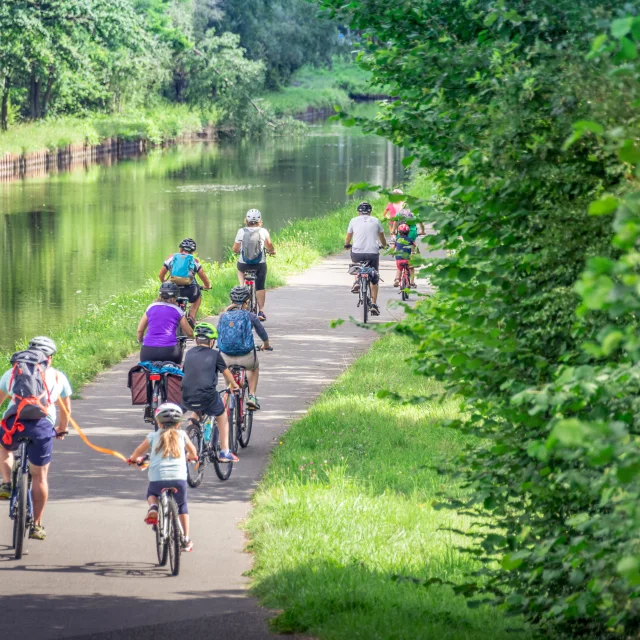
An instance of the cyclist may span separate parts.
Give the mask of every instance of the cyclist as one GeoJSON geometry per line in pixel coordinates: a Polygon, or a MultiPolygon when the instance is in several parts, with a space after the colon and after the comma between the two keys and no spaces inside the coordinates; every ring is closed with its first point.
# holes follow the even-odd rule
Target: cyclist
{"type": "Polygon", "coordinates": [[[259,365],[253,335],[254,329],[263,342],[261,349],[270,350],[268,334],[255,314],[248,311],[251,293],[249,286],[235,286],[230,293],[231,305],[227,307],[220,317],[218,325],[218,346],[228,367],[236,365],[246,368],[249,393],[247,404],[250,409],[259,410],[260,406],[256,396],[259,374],[259,365]]]}
{"type": "MultiPolygon", "coordinates": [[[[384,212],[384,218],[388,220],[389,228],[390,233],[394,234],[394,219],[399,211],[403,209],[404,205],[404,202],[389,202],[384,212]]],[[[403,191],[400,189],[393,189],[392,194],[403,194],[403,191]]]]}
{"type": "Polygon", "coordinates": [[[169,280],[179,286],[179,296],[189,299],[190,306],[188,319],[193,327],[201,301],[201,291],[195,279],[196,275],[200,278],[206,291],[211,288],[211,284],[201,264],[193,254],[197,248],[194,239],[186,238],[179,245],[180,252],[170,255],[165,261],[158,275],[160,282],[164,283],[168,274],[170,274],[169,280]]]}
{"type": "Polygon", "coordinates": [[[262,322],[266,321],[266,316],[264,312],[266,293],[265,288],[267,271],[266,252],[275,257],[275,250],[268,231],[263,228],[261,212],[256,209],[250,209],[247,213],[245,219],[245,227],[238,231],[233,247],[233,252],[239,255],[237,266],[239,284],[244,286],[244,272],[249,271],[256,271],[255,285],[258,308],[258,317],[262,322]]]}
{"type": "Polygon", "coordinates": [[[180,290],[177,284],[170,282],[164,282],[160,287],[158,299],[147,308],[138,325],[137,334],[138,342],[142,344],[140,355],[140,361],[170,361],[180,365],[182,358],[182,350],[177,338],[177,329],[179,324],[187,337],[193,337],[193,332],[191,327],[177,303],[177,299],[180,290]]]}
{"type": "MultiPolygon", "coordinates": [[[[345,248],[351,248],[351,259],[354,263],[363,262],[368,262],[375,272],[370,279],[371,285],[371,297],[372,301],[371,310],[372,315],[379,316],[380,312],[377,303],[379,275],[379,254],[380,248],[387,248],[387,243],[382,226],[379,220],[372,216],[372,205],[367,202],[362,202],[357,206],[358,215],[349,222],[345,243],[345,248]]],[[[354,294],[359,292],[360,286],[357,274],[351,290],[354,294]]]]}
{"type": "Polygon", "coordinates": [[[180,407],[172,403],[162,403],[156,411],[156,421],[160,429],[147,435],[144,441],[137,447],[128,460],[129,464],[135,464],[136,460],[150,451],[148,471],[149,484],[147,491],[148,511],[144,521],[150,525],[158,525],[158,499],[164,489],[172,488],[176,490],[174,495],[178,508],[180,521],[184,534],[182,542],[184,551],[189,552],[193,550],[193,543],[189,537],[189,520],[187,500],[187,477],[186,460],[198,460],[198,454],[195,447],[180,428],[183,413],[180,407]]]}
{"type": "MultiPolygon", "coordinates": [[[[411,253],[416,253],[416,248],[415,241],[409,237],[410,231],[409,224],[402,223],[397,226],[397,234],[395,242],[395,252],[397,272],[394,282],[394,288],[399,286],[402,274],[402,265],[410,259],[411,253]]],[[[415,267],[409,267],[410,275],[410,288],[416,288],[415,281],[415,267]]]]}
{"type": "MultiPolygon", "coordinates": [[[[33,516],[34,520],[29,537],[36,540],[44,540],[47,535],[41,521],[48,497],[48,470],[52,455],[53,438],[63,439],[68,427],[68,415],[71,411],[70,397],[73,392],[66,375],[51,366],[52,359],[57,350],[54,341],[44,335],[31,339],[27,350],[41,352],[47,359],[44,371],[44,383],[46,388],[48,405],[46,417],[38,419],[19,419],[19,409],[14,396],[3,416],[0,443],[0,470],[2,477],[0,488],[0,499],[9,499],[11,494],[11,474],[14,461],[13,452],[19,448],[18,437],[25,436],[31,440],[27,451],[32,479],[33,516]],[[56,404],[67,409],[61,411],[56,429],[56,404]],[[21,431],[20,424],[25,428],[21,431]],[[14,424],[19,420],[19,425],[14,424]]],[[[14,380],[14,372],[11,368],[0,377],[0,404],[7,398],[11,397],[14,380]]]]}
{"type": "Polygon", "coordinates": [[[219,351],[213,347],[218,334],[216,329],[211,323],[201,322],[195,326],[196,346],[189,350],[185,358],[184,367],[184,376],[182,382],[183,406],[195,412],[198,421],[205,415],[214,416],[220,432],[220,443],[221,451],[219,455],[220,462],[237,462],[238,458],[229,448],[229,423],[226,408],[217,389],[218,373],[222,373],[231,390],[240,390],[219,351]]]}

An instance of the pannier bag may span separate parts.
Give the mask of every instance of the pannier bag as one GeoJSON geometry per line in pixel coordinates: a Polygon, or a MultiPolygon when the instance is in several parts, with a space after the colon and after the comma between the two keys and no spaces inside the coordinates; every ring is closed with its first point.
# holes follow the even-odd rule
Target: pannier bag
{"type": "Polygon", "coordinates": [[[152,387],[149,377],[152,374],[161,375],[165,400],[180,405],[182,405],[182,378],[184,374],[180,368],[171,362],[154,362],[146,361],[139,363],[128,372],[128,387],[131,389],[132,405],[145,405],[151,403],[152,387]]]}

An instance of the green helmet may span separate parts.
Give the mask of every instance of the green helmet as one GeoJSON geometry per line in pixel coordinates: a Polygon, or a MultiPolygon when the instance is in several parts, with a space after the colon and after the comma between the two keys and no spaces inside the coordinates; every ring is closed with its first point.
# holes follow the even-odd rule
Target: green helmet
{"type": "Polygon", "coordinates": [[[210,340],[214,340],[218,338],[218,333],[216,327],[210,323],[205,322],[201,322],[196,324],[194,328],[194,333],[196,337],[210,340]]]}

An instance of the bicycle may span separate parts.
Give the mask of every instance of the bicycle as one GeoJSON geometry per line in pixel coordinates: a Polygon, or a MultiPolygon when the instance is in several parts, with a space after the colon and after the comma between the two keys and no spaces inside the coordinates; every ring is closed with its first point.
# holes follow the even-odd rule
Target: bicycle
{"type": "MultiPolygon", "coordinates": [[[[183,360],[186,349],[186,343],[188,338],[179,323],[176,332],[177,338],[180,344],[181,352],[181,361],[183,360]]],[[[186,318],[189,318],[190,303],[187,297],[178,297],[176,301],[186,318]]],[[[189,321],[192,328],[195,326],[195,322],[189,321]]],[[[201,292],[203,291],[203,286],[198,285],[201,292]]]]}
{"type": "MultiPolygon", "coordinates": [[[[20,442],[19,452],[16,458],[12,472],[12,491],[9,504],[9,515],[13,522],[13,536],[12,543],[15,559],[20,560],[24,552],[24,540],[29,530],[34,523],[32,493],[31,495],[32,477],[29,468],[27,450],[32,440],[27,437],[20,437],[17,442],[20,442]]],[[[57,433],[57,437],[67,435],[68,431],[57,433]]]]}
{"type": "MultiPolygon", "coordinates": [[[[219,430],[214,417],[204,414],[200,420],[192,419],[186,430],[187,435],[195,447],[198,453],[198,461],[187,461],[187,483],[193,488],[197,488],[202,482],[206,467],[209,462],[213,463],[215,473],[221,481],[226,481],[230,477],[233,467],[233,462],[225,463],[219,461],[220,445],[220,439],[219,430]],[[205,437],[207,429],[211,429],[209,440],[205,437]]],[[[231,414],[229,408],[226,409],[229,415],[229,446],[234,455],[238,451],[235,413],[231,414]]],[[[235,394],[231,394],[228,405],[232,404],[235,394]]]]}
{"type": "Polygon", "coordinates": [[[410,281],[409,260],[397,260],[397,265],[401,270],[401,276],[399,285],[400,289],[400,293],[403,301],[407,301],[409,297],[410,281]]]}
{"type": "Polygon", "coordinates": [[[249,311],[257,315],[258,311],[257,297],[256,294],[255,283],[257,276],[257,271],[248,270],[244,272],[244,284],[250,288],[250,298],[249,311]]]}
{"type": "Polygon", "coordinates": [[[374,274],[375,271],[368,261],[364,261],[357,264],[352,264],[349,269],[350,275],[357,275],[359,283],[359,287],[357,308],[363,307],[363,321],[366,325],[368,321],[372,303],[370,292],[370,279],[374,274]]]}
{"type": "Polygon", "coordinates": [[[156,432],[158,429],[158,425],[155,418],[155,414],[157,409],[162,403],[166,402],[166,391],[163,383],[162,382],[162,375],[150,373],[148,377],[149,382],[152,386],[151,403],[145,406],[144,421],[153,425],[156,432]]]}

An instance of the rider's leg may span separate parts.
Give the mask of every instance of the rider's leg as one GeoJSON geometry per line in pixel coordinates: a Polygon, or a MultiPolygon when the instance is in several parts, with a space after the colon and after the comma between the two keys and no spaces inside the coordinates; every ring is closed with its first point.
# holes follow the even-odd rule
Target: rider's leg
{"type": "Polygon", "coordinates": [[[42,466],[38,466],[31,464],[30,469],[33,480],[32,487],[32,493],[34,517],[34,524],[41,525],[42,517],[48,497],[48,475],[49,463],[42,466]]]}
{"type": "Polygon", "coordinates": [[[185,537],[189,538],[189,515],[190,514],[187,513],[183,514],[179,514],[179,519],[182,526],[183,532],[185,537]]]}
{"type": "Polygon", "coordinates": [[[238,269],[237,274],[239,285],[244,285],[244,273],[238,269]]]}
{"type": "Polygon", "coordinates": [[[189,311],[189,315],[195,322],[195,320],[197,316],[197,312],[200,306],[202,297],[203,296],[199,295],[198,296],[195,301],[191,304],[189,311]]]}
{"type": "Polygon", "coordinates": [[[398,265],[397,268],[396,273],[394,281],[394,286],[398,286],[399,283],[402,275],[402,273],[401,269],[398,265]]]}
{"type": "Polygon", "coordinates": [[[2,476],[2,480],[5,484],[11,482],[11,473],[14,461],[13,453],[0,446],[0,472],[2,476]]]}
{"type": "Polygon", "coordinates": [[[229,451],[229,425],[228,416],[225,410],[221,415],[215,417],[218,427],[220,435],[220,446],[221,450],[225,451],[229,451]]]}
{"type": "Polygon", "coordinates": [[[266,295],[266,290],[259,290],[261,291],[256,291],[256,298],[258,306],[258,311],[262,311],[265,305],[266,295]]]}
{"type": "Polygon", "coordinates": [[[247,379],[249,390],[249,394],[256,396],[256,394],[259,376],[259,369],[257,368],[253,370],[247,370],[246,375],[247,375],[247,379]]]}
{"type": "Polygon", "coordinates": [[[411,284],[414,284],[415,282],[415,268],[413,267],[409,269],[410,273],[410,280],[411,284]]]}
{"type": "Polygon", "coordinates": [[[375,284],[371,283],[370,286],[371,296],[371,300],[373,304],[377,303],[378,292],[379,288],[379,284],[375,284]]]}

